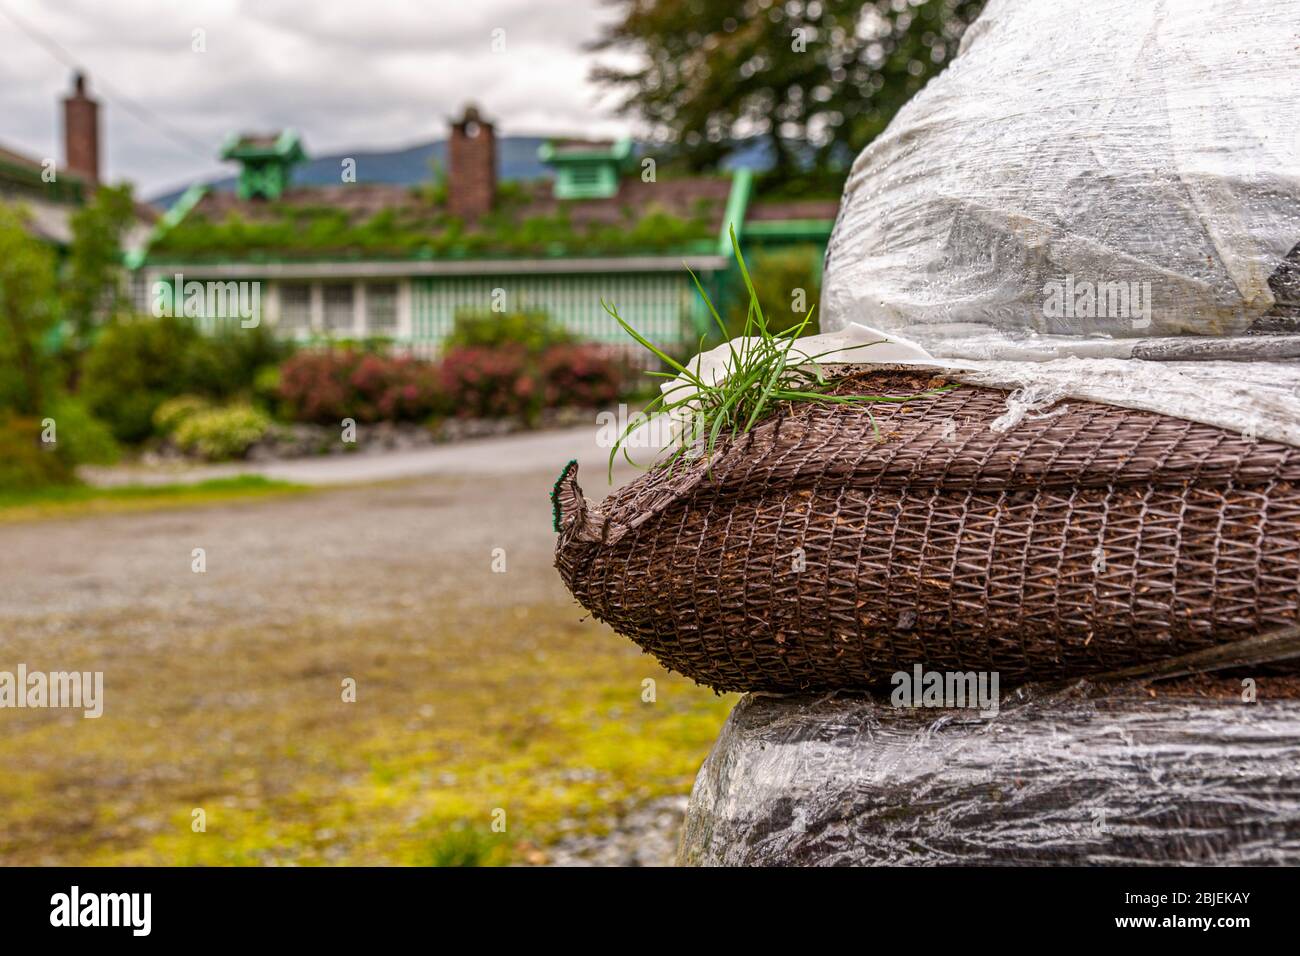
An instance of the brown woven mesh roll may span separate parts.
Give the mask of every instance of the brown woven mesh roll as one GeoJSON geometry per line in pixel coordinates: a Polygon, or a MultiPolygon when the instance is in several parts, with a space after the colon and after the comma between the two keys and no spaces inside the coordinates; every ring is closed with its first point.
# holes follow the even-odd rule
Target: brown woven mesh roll
{"type": "MultiPolygon", "coordinates": [[[[1084,676],[1193,651],[1294,622],[1300,613],[1300,450],[1172,417],[1073,400],[1000,434],[988,426],[1007,411],[1004,391],[967,386],[900,405],[872,404],[878,435],[862,406],[797,404],[738,439],[720,443],[712,458],[648,472],[594,507],[584,501],[571,464],[556,485],[557,567],[578,602],[671,668],[719,690],[780,690],[882,686],[894,672],[920,664],[929,669],[998,671],[1003,683],[1084,676]]],[[[845,379],[836,389],[843,394],[916,394],[930,383],[913,372],[876,372],[845,379]]]]}

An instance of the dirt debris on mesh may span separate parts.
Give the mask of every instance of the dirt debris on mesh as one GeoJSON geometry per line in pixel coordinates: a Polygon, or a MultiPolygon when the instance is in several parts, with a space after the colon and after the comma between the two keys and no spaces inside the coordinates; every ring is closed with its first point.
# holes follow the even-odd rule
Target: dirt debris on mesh
{"type": "MultiPolygon", "coordinates": [[[[790,405],[743,436],[721,440],[711,457],[649,472],[595,506],[587,504],[570,468],[556,489],[561,515],[556,567],[581,604],[671,668],[719,690],[805,690],[883,687],[900,668],[998,671],[1004,684],[1077,678],[1174,657],[1293,623],[1300,617],[1300,450],[1184,419],[1074,400],[999,434],[988,427],[1007,410],[1005,390],[964,386],[936,395],[867,407],[811,403],[790,405]]],[[[880,371],[848,376],[834,385],[841,394],[915,395],[938,384],[927,373],[880,371]]]]}
{"type": "Polygon", "coordinates": [[[1154,681],[1140,685],[1140,689],[1152,698],[1194,698],[1220,700],[1241,700],[1244,688],[1243,681],[1247,679],[1254,681],[1254,692],[1257,700],[1300,700],[1300,676],[1292,675],[1262,676],[1241,671],[1232,675],[1218,674],[1202,674],[1162,681],[1154,681]]]}

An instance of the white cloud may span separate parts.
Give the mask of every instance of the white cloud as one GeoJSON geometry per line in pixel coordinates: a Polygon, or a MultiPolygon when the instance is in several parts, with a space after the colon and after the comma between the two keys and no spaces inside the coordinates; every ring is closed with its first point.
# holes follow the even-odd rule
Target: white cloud
{"type": "MultiPolygon", "coordinates": [[[[188,0],[183,5],[170,0],[68,0],[56,7],[41,0],[0,0],[0,6],[69,50],[90,75],[91,91],[101,99],[101,156],[107,179],[131,179],[142,196],[219,171],[216,153],[228,132],[295,126],[313,153],[398,147],[445,136],[446,120],[472,99],[497,121],[500,133],[612,135],[635,132],[632,123],[609,110],[609,98],[587,80],[593,56],[584,49],[613,12],[603,0],[435,0],[367,0],[363,3],[316,0],[188,0]],[[135,101],[201,147],[189,148],[133,115],[113,94],[135,101]],[[492,52],[492,30],[505,29],[505,53],[492,52]],[[206,53],[191,51],[193,30],[205,30],[206,53]]],[[[62,158],[60,104],[71,72],[0,15],[0,144],[33,156],[62,158]]]]}

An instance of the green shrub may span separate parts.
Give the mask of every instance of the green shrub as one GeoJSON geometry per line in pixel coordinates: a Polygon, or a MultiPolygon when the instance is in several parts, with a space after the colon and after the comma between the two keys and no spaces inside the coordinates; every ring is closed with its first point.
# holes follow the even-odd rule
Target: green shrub
{"type": "Polygon", "coordinates": [[[498,312],[462,311],[456,314],[452,330],[444,341],[445,349],[470,348],[498,349],[505,347],[522,347],[528,355],[538,355],[554,345],[572,344],[577,338],[561,325],[553,321],[543,312],[498,312]]]}
{"type": "Polygon", "coordinates": [[[119,458],[120,450],[106,426],[92,416],[80,400],[65,395],[56,398],[41,417],[25,416],[0,410],[0,491],[27,491],[76,482],[75,468],[83,464],[111,464],[119,458]]]}
{"type": "Polygon", "coordinates": [[[396,340],[392,336],[371,335],[358,338],[347,336],[330,336],[316,339],[312,341],[313,345],[327,347],[334,350],[386,356],[390,353],[396,340]]]}
{"type": "Polygon", "coordinates": [[[265,368],[277,366],[292,354],[295,348],[290,340],[277,337],[268,327],[260,325],[247,329],[232,324],[214,333],[200,336],[189,346],[184,374],[184,393],[206,396],[218,400],[226,400],[251,393],[254,388],[258,374],[265,368]]]}
{"type": "Polygon", "coordinates": [[[4,413],[0,415],[0,491],[23,491],[70,483],[75,480],[73,470],[66,456],[60,453],[57,444],[42,441],[43,426],[41,420],[4,413]]]}
{"type": "Polygon", "coordinates": [[[267,366],[257,370],[253,380],[252,393],[257,404],[264,410],[274,415],[280,411],[280,400],[279,395],[281,383],[281,374],[279,366],[267,366]]]}
{"type": "Polygon", "coordinates": [[[207,399],[192,395],[183,395],[163,401],[154,412],[152,422],[157,433],[163,435],[172,435],[182,423],[196,414],[211,409],[211,404],[207,399]]]}
{"type": "Polygon", "coordinates": [[[52,393],[56,373],[49,346],[57,331],[59,316],[54,287],[55,267],[53,252],[46,245],[32,238],[24,211],[0,201],[0,409],[12,409],[26,416],[35,416],[48,405],[47,397],[52,393]]]}
{"type": "Polygon", "coordinates": [[[86,356],[81,389],[89,408],[110,427],[119,441],[140,442],[154,434],[154,415],[160,405],[169,398],[190,394],[222,402],[251,395],[264,368],[275,366],[292,352],[293,345],[278,340],[264,327],[245,329],[235,326],[208,336],[198,331],[188,319],[135,317],[107,324],[86,356]]]}
{"type": "Polygon", "coordinates": [[[61,295],[64,317],[67,323],[65,344],[74,352],[81,351],[92,338],[95,327],[103,318],[117,315],[124,310],[127,300],[121,273],[122,241],[137,221],[137,213],[130,185],[113,187],[101,186],[70,217],[72,237],[61,272],[61,295]]]}
{"type": "Polygon", "coordinates": [[[201,335],[188,321],[170,317],[156,319],[136,318],[113,322],[104,327],[85,359],[81,392],[92,412],[106,423],[119,441],[138,442],[152,435],[154,411],[167,398],[187,392],[187,372],[190,353],[201,335]]]}
{"type": "Polygon", "coordinates": [[[178,446],[187,451],[196,453],[211,461],[220,461],[243,456],[253,444],[265,436],[271,426],[270,418],[248,405],[233,405],[195,412],[184,418],[176,428],[173,436],[178,446]]]}
{"type": "Polygon", "coordinates": [[[121,450],[107,425],[92,415],[83,401],[76,397],[64,395],[54,401],[49,417],[55,421],[56,451],[70,468],[84,464],[103,465],[112,464],[120,458],[121,450]]]}

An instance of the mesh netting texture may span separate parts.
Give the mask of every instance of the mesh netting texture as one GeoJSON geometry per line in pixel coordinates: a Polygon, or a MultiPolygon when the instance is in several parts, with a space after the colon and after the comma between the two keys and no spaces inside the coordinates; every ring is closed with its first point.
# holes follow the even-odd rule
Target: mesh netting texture
{"type": "MultiPolygon", "coordinates": [[[[711,456],[651,470],[594,507],[584,499],[571,464],[556,485],[557,569],[579,603],[667,666],[717,690],[794,690],[884,687],[892,674],[918,664],[934,669],[997,671],[1003,684],[1080,677],[1184,654],[1297,622],[1300,608],[1300,449],[1157,413],[1073,400],[999,432],[989,427],[1008,411],[1005,390],[965,386],[900,404],[847,405],[797,403],[737,439],[721,440],[711,456]]],[[[871,371],[845,377],[835,389],[842,394],[915,395],[936,383],[914,371],[871,371]]]]}

